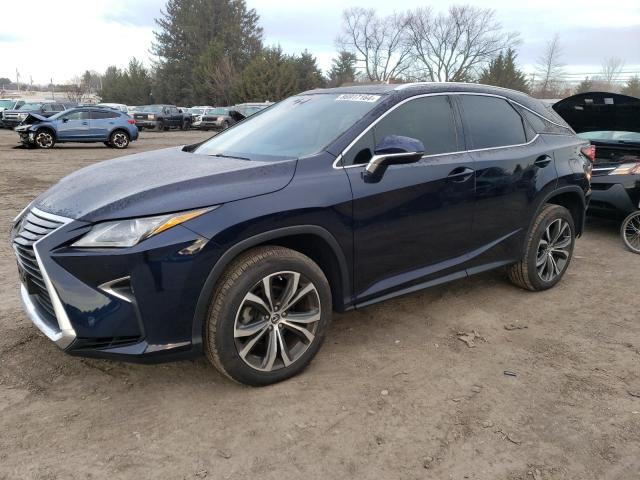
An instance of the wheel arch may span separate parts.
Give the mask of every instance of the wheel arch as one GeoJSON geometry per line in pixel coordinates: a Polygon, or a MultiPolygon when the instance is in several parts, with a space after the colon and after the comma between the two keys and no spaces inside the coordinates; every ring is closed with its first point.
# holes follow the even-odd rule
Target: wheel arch
{"type": "Polygon", "coordinates": [[[550,193],[539,208],[540,211],[545,204],[554,204],[567,208],[571,214],[573,219],[577,237],[581,236],[584,230],[584,226],[586,215],[586,202],[584,193],[580,187],[574,186],[565,186],[550,193]]]}
{"type": "Polygon", "coordinates": [[[43,130],[46,130],[52,134],[56,142],[58,141],[57,132],[55,128],[53,126],[45,124],[41,124],[43,125],[38,125],[34,132],[34,135],[43,130]]]}
{"type": "Polygon", "coordinates": [[[331,289],[334,310],[343,311],[351,309],[351,285],[348,266],[344,253],[334,236],[328,230],[316,225],[302,225],[281,228],[256,235],[238,242],[222,254],[209,274],[199,295],[195,311],[192,329],[192,341],[195,348],[202,348],[202,333],[212,293],[219,279],[230,263],[242,253],[255,247],[268,245],[281,246],[295,250],[307,256],[319,266],[327,278],[331,289]]]}

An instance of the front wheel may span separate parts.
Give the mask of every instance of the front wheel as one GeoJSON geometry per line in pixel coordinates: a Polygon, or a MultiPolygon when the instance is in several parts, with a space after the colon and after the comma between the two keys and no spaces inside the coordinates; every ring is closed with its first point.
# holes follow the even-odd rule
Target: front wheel
{"type": "Polygon", "coordinates": [[[522,288],[533,291],[540,291],[553,287],[561,280],[569,265],[572,257],[575,241],[575,230],[573,218],[566,208],[558,205],[546,204],[536,219],[527,238],[524,257],[517,263],[509,267],[509,276],[512,282],[522,288]]]}
{"type": "Polygon", "coordinates": [[[112,133],[109,140],[109,144],[114,148],[119,149],[123,149],[127,148],[130,142],[129,136],[126,132],[118,130],[112,133]]]}
{"type": "Polygon", "coordinates": [[[34,143],[38,148],[47,149],[53,148],[55,144],[55,139],[52,133],[48,130],[40,130],[35,134],[34,143]]]}
{"type": "Polygon", "coordinates": [[[204,330],[204,343],[208,358],[219,371],[235,381],[254,386],[260,386],[279,382],[301,372],[311,361],[321,346],[330,321],[332,308],[330,288],[324,273],[311,259],[296,251],[276,246],[258,247],[242,254],[227,268],[214,292],[204,330]]]}
{"type": "Polygon", "coordinates": [[[625,245],[629,250],[637,254],[640,254],[640,210],[629,215],[623,222],[621,228],[621,235],[625,245]]]}

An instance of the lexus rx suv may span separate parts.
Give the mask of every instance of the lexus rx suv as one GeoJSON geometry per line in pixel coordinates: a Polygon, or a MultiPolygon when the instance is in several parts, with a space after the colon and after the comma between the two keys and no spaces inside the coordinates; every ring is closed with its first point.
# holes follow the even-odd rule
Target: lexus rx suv
{"type": "Polygon", "coordinates": [[[313,90],[290,97],[200,144],[138,154],[93,165],[73,173],[39,196],[14,221],[11,240],[18,259],[22,301],[30,319],[55,343],[69,354],[143,361],[155,361],[193,357],[204,353],[221,372],[241,383],[261,386],[285,379],[305,369],[320,348],[334,310],[343,312],[503,266],[517,286],[536,292],[557,285],[569,267],[576,237],[582,233],[592,165],[585,153],[590,147],[553,110],[519,92],[480,85],[427,83],[313,90]]]}

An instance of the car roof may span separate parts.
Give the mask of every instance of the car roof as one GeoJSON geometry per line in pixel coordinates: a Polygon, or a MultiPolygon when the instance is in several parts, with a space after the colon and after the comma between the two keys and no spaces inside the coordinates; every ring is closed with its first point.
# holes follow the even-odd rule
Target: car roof
{"type": "Polygon", "coordinates": [[[325,89],[317,89],[304,92],[300,95],[325,94],[354,94],[377,95],[392,97],[393,96],[403,99],[418,95],[442,93],[474,93],[499,96],[509,99],[536,113],[561,124],[565,124],[564,120],[550,107],[522,92],[501,87],[472,83],[442,82],[417,82],[419,83],[396,84],[380,84],[358,85],[325,89]]]}

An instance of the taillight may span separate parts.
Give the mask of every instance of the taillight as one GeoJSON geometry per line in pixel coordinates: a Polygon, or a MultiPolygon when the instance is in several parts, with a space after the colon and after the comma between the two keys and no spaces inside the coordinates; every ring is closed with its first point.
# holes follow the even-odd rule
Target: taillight
{"type": "Polygon", "coordinates": [[[591,145],[583,147],[580,150],[582,154],[588,158],[592,163],[595,162],[596,154],[596,149],[595,145],[591,145]]]}
{"type": "Polygon", "coordinates": [[[128,119],[128,124],[132,124],[133,125],[135,124],[135,120],[133,119],[128,119]]]}

